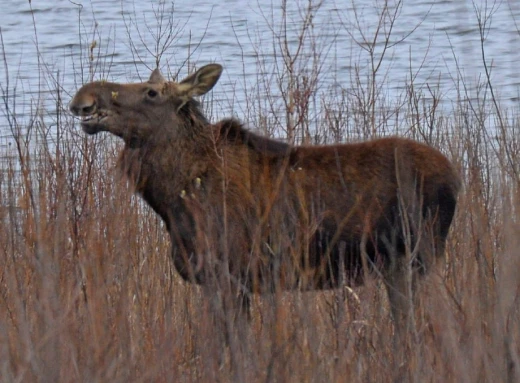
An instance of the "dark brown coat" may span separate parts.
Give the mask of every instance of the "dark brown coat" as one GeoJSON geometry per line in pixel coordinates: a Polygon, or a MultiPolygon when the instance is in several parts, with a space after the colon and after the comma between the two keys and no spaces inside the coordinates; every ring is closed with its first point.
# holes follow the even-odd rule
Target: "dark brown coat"
{"type": "Polygon", "coordinates": [[[82,87],[71,102],[70,111],[81,117],[83,130],[90,135],[107,130],[126,141],[120,160],[121,167],[135,186],[137,191],[163,219],[171,236],[173,261],[182,278],[199,283],[209,283],[210,279],[225,275],[244,292],[262,292],[277,289],[323,289],[362,282],[367,271],[375,271],[382,275],[386,284],[395,319],[399,321],[410,312],[407,265],[412,265],[414,272],[426,273],[439,258],[443,257],[445,242],[455,209],[460,180],[453,166],[439,151],[423,144],[406,139],[393,137],[364,142],[326,146],[292,146],[253,134],[232,118],[212,125],[207,121],[194,97],[208,92],[218,80],[222,67],[211,63],[179,83],[167,82],[156,69],[147,82],[134,84],[95,82],[82,87]]]}

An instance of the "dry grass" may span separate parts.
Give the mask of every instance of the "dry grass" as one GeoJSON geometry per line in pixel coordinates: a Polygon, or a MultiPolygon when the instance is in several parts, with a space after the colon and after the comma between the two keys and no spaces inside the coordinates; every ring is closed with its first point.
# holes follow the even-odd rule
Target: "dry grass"
{"type": "MultiPolygon", "coordinates": [[[[17,144],[1,151],[0,190],[0,381],[99,381],[123,382],[127,381],[376,382],[403,380],[419,382],[459,382],[518,381],[520,377],[520,212],[519,165],[520,139],[517,115],[499,108],[494,96],[470,105],[463,96],[449,113],[440,109],[437,95],[428,98],[410,82],[405,100],[391,108],[376,96],[377,73],[372,72],[366,90],[360,82],[356,91],[327,97],[319,91],[319,75],[302,82],[296,71],[306,67],[279,68],[280,88],[248,95],[250,124],[265,132],[282,131],[295,141],[324,142],[399,132],[439,147],[459,168],[465,184],[448,242],[446,264],[423,282],[417,311],[417,339],[410,344],[393,346],[393,327],[383,284],[374,279],[361,288],[315,293],[283,293],[254,299],[252,324],[246,325],[223,312],[219,292],[185,284],[176,274],[168,256],[168,237],[158,217],[135,196],[113,170],[118,146],[105,137],[94,139],[77,134],[78,128],[60,105],[52,117],[58,133],[50,140],[47,123],[36,114],[29,127],[11,119],[12,137],[17,144]],[[272,120],[273,110],[285,112],[283,119],[272,120]],[[225,333],[239,342],[225,342],[225,333]],[[308,105],[317,105],[314,115],[308,105]],[[280,92],[285,104],[278,105],[280,92]]],[[[321,55],[314,51],[313,70],[321,55]]]]}

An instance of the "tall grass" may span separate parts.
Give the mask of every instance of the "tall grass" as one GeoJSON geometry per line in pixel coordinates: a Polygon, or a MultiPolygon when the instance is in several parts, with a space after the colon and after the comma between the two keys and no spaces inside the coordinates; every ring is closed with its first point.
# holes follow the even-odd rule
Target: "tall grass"
{"type": "MultiPolygon", "coordinates": [[[[448,112],[442,107],[441,89],[421,87],[412,74],[402,98],[393,102],[382,97],[386,77],[378,75],[379,61],[387,59],[384,52],[369,49],[391,41],[387,23],[395,23],[393,9],[382,8],[378,39],[368,45],[369,67],[356,66],[348,91],[328,92],[321,87],[322,57],[328,53],[315,43],[320,37],[308,21],[317,7],[304,8],[297,45],[284,44],[285,30],[273,28],[272,40],[277,64],[273,82],[260,77],[258,86],[245,95],[248,107],[244,114],[252,127],[270,134],[281,132],[293,142],[326,143],[393,134],[413,137],[439,148],[456,164],[465,182],[446,250],[446,262],[422,283],[417,311],[417,338],[410,344],[393,346],[393,327],[383,283],[370,278],[364,286],[325,292],[289,292],[254,298],[252,323],[235,327],[219,310],[220,293],[184,283],[172,268],[166,232],[159,218],[130,191],[114,169],[119,144],[107,137],[84,137],[66,110],[67,98],[58,95],[55,109],[34,111],[20,123],[3,87],[3,111],[9,123],[13,144],[0,152],[0,381],[172,381],[381,382],[399,379],[420,382],[455,382],[518,381],[520,377],[520,188],[520,142],[518,113],[503,108],[493,92],[489,74],[481,84],[484,96],[473,100],[467,93],[463,77],[453,82],[460,96],[448,112]],[[225,341],[225,332],[237,341],[225,341]]],[[[274,69],[259,60],[259,73],[274,69]]],[[[206,99],[207,109],[218,108],[206,99]]],[[[480,22],[481,32],[485,32],[486,22],[480,22]]],[[[156,60],[167,53],[157,51],[156,60]]],[[[58,79],[52,87],[61,89],[58,79]]]]}

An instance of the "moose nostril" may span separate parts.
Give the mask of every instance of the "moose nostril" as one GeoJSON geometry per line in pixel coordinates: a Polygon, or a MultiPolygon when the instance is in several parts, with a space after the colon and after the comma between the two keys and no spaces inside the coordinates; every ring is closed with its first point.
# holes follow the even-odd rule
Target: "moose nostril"
{"type": "Polygon", "coordinates": [[[96,107],[95,104],[91,104],[93,105],[87,106],[82,108],[82,114],[87,115],[89,115],[95,112],[96,107]]]}
{"type": "Polygon", "coordinates": [[[76,105],[72,104],[68,107],[74,115],[79,116],[86,116],[95,113],[96,109],[96,105],[95,103],[88,106],[76,105]]]}

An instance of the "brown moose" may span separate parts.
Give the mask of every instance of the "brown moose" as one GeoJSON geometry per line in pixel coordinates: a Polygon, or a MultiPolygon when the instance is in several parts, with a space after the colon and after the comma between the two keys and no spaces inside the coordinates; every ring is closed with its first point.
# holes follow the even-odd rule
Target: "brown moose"
{"type": "Polygon", "coordinates": [[[148,81],[143,83],[120,84],[101,81],[87,84],[78,91],[69,107],[73,114],[82,117],[81,126],[88,135],[107,131],[123,139],[125,144],[120,157],[120,166],[141,196],[163,219],[171,238],[173,259],[176,269],[185,280],[201,284],[226,280],[246,305],[249,301],[249,294],[291,289],[314,290],[362,283],[367,272],[383,276],[397,330],[405,330],[412,317],[412,292],[416,275],[425,274],[444,256],[445,242],[454,213],[461,181],[454,168],[443,154],[429,146],[403,138],[383,138],[366,142],[320,146],[293,146],[253,134],[234,119],[223,120],[214,125],[208,122],[195,98],[213,89],[222,72],[221,65],[211,64],[203,67],[179,83],[166,81],[157,69],[153,71],[148,81]]]}

